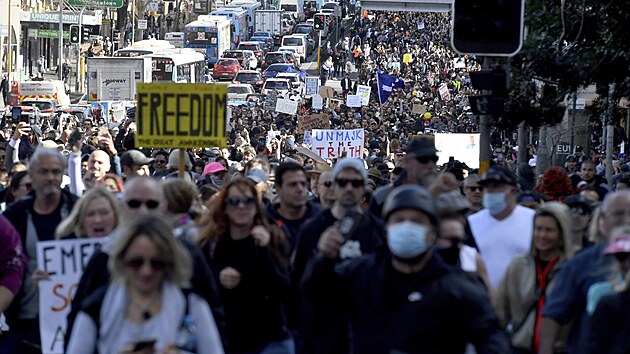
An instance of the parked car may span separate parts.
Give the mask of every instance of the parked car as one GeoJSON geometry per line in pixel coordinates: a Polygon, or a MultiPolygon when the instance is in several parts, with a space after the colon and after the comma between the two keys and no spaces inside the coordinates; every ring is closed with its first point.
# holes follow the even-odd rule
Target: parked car
{"type": "Polygon", "coordinates": [[[273,91],[277,92],[279,94],[287,94],[291,89],[291,84],[288,79],[284,79],[271,78],[266,80],[264,84],[261,92],[266,95],[273,91]]]}
{"type": "Polygon", "coordinates": [[[291,58],[288,54],[288,53],[281,51],[275,51],[273,52],[268,52],[265,56],[261,65],[261,69],[265,70],[269,65],[280,63],[285,63],[289,64],[292,63],[291,58]]]}
{"type": "Polygon", "coordinates": [[[298,73],[300,72],[297,67],[293,64],[277,63],[278,64],[273,64],[267,67],[267,68],[263,73],[263,77],[267,78],[271,78],[275,77],[278,73],[298,73]]]}
{"type": "Polygon", "coordinates": [[[255,90],[260,90],[263,84],[263,78],[260,72],[255,70],[240,70],[235,76],[232,83],[239,84],[249,84],[253,86],[255,90]]]}
{"type": "Polygon", "coordinates": [[[239,50],[250,50],[254,52],[256,56],[259,60],[263,58],[264,54],[264,49],[260,42],[254,41],[248,41],[246,42],[240,42],[237,48],[239,50]]]}
{"type": "Polygon", "coordinates": [[[243,69],[239,63],[237,59],[231,58],[220,58],[215,65],[213,69],[213,77],[217,80],[232,80],[237,72],[243,69]]]}
{"type": "Polygon", "coordinates": [[[250,94],[255,93],[253,86],[249,84],[229,84],[228,87],[228,92],[227,97],[229,101],[245,101],[247,96],[250,94]]]}

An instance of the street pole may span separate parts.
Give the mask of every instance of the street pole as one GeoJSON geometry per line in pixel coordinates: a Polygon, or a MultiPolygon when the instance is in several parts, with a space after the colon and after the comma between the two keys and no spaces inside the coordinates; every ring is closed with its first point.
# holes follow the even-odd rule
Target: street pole
{"type": "Polygon", "coordinates": [[[131,21],[132,27],[131,40],[131,44],[133,44],[135,40],[135,0],[133,0],[132,3],[132,16],[131,21]]]}
{"type": "Polygon", "coordinates": [[[58,78],[63,81],[63,70],[62,66],[63,60],[63,15],[64,1],[60,0],[59,19],[59,50],[58,73],[58,78]]]}
{"type": "Polygon", "coordinates": [[[75,89],[76,92],[80,92],[81,87],[80,82],[81,72],[80,74],[81,51],[81,47],[83,36],[82,20],[85,7],[82,7],[81,10],[79,18],[79,42],[77,45],[77,51],[78,53],[76,63],[76,77],[77,75],[75,89]]]}
{"type": "MultiPolygon", "coordinates": [[[[489,122],[490,124],[491,115],[480,115],[479,118],[480,147],[479,164],[479,175],[482,175],[489,169],[490,165],[491,152],[490,151],[490,129],[489,122]]],[[[492,67],[493,59],[489,57],[483,57],[482,70],[486,70],[492,67]]],[[[481,93],[484,95],[489,95],[488,91],[485,90],[481,93]]]]}
{"type": "Polygon", "coordinates": [[[318,39],[318,44],[317,61],[317,65],[318,69],[321,69],[321,46],[322,32],[320,29],[318,39]]]}
{"type": "Polygon", "coordinates": [[[9,82],[11,81],[12,61],[12,51],[11,40],[12,42],[11,34],[12,30],[11,19],[11,14],[12,0],[8,0],[8,35],[7,33],[8,41],[8,46],[7,57],[8,61],[7,66],[8,78],[9,82]]]}
{"type": "Polygon", "coordinates": [[[571,155],[573,152],[574,148],[575,128],[575,123],[577,104],[577,92],[578,91],[574,92],[573,103],[572,112],[570,121],[571,137],[570,143],[571,155]]]}
{"type": "MultiPolygon", "coordinates": [[[[610,84],[608,90],[606,117],[606,124],[604,129],[606,130],[605,151],[606,164],[605,169],[605,173],[608,185],[612,187],[613,171],[613,166],[612,162],[613,160],[614,138],[613,112],[613,101],[612,96],[615,89],[614,84],[610,84]]],[[[603,146],[604,141],[600,142],[603,146]]]]}

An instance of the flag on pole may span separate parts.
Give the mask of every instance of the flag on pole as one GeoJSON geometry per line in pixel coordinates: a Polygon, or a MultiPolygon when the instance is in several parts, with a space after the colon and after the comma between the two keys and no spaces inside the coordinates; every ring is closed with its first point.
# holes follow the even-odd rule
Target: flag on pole
{"type": "Polygon", "coordinates": [[[381,104],[387,100],[391,93],[394,88],[400,88],[404,89],[405,87],[404,81],[403,81],[396,77],[385,73],[380,70],[377,74],[377,85],[379,100],[381,104]]]}

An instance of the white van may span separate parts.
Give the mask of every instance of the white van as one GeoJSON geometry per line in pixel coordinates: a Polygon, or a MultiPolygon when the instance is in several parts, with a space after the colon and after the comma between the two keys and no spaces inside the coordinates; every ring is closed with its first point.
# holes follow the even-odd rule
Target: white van
{"type": "Polygon", "coordinates": [[[60,80],[43,80],[41,81],[24,81],[20,82],[18,87],[20,102],[28,99],[32,101],[37,100],[56,100],[59,105],[70,105],[70,98],[66,92],[66,88],[64,82],[60,80]]]}
{"type": "Polygon", "coordinates": [[[306,59],[308,55],[308,45],[306,37],[302,35],[290,35],[283,37],[281,42],[280,47],[285,47],[294,48],[297,54],[300,58],[300,62],[302,63],[306,62],[306,59]]]}
{"type": "Polygon", "coordinates": [[[279,5],[280,10],[283,10],[288,13],[292,13],[297,23],[303,22],[305,17],[304,10],[304,4],[303,0],[280,0],[279,5]]]}

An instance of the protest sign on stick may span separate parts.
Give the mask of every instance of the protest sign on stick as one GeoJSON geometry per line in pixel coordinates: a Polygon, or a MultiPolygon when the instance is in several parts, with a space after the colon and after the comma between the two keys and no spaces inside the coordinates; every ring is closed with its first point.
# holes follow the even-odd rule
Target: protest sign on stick
{"type": "Polygon", "coordinates": [[[42,354],[63,354],[64,338],[67,328],[67,316],[70,310],[70,306],[81,276],[91,257],[106,242],[108,238],[90,238],[88,239],[42,241],[37,243],[37,256],[38,268],[44,270],[49,274],[50,280],[38,281],[39,297],[39,313],[42,354]]]}

